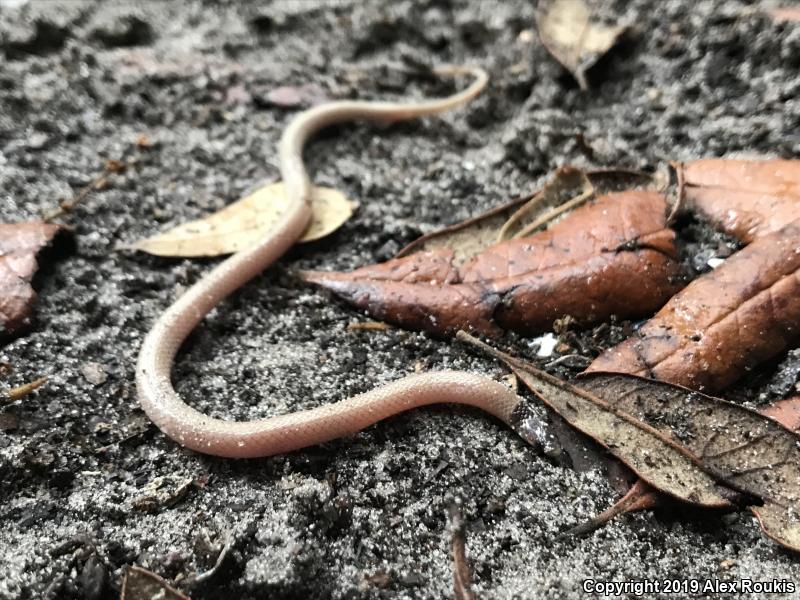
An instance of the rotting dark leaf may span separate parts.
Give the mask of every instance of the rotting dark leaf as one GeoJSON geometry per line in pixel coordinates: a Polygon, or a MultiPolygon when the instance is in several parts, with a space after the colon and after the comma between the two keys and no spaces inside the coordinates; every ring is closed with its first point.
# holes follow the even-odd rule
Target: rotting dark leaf
{"type": "Polygon", "coordinates": [[[28,323],[37,294],[29,283],[38,267],[36,255],[40,249],[51,241],[61,227],[39,221],[32,221],[13,224],[0,224],[0,337],[17,333],[28,323]]]}
{"type": "Polygon", "coordinates": [[[537,16],[537,27],[542,44],[561,64],[571,72],[583,91],[589,88],[585,73],[614,46],[625,31],[627,26],[619,25],[609,26],[593,21],[591,13],[584,0],[549,0],[541,3],[537,16]]]}
{"type": "Polygon", "coordinates": [[[781,545],[800,552],[800,437],[768,417],[739,405],[666,383],[620,373],[591,373],[580,376],[579,387],[604,400],[615,410],[629,415],[649,425],[677,444],[687,449],[703,469],[725,486],[763,501],[764,506],[751,506],[766,534],[781,545]]]}
{"type": "Polygon", "coordinates": [[[675,296],[651,319],[639,328],[634,336],[601,354],[586,371],[613,371],[645,376],[698,390],[715,391],[724,388],[757,364],[778,354],[800,337],[800,220],[756,240],[730,257],[717,269],[700,277],[675,296]]]}
{"type": "Polygon", "coordinates": [[[703,159],[674,164],[680,183],[679,196],[683,197],[687,207],[699,212],[727,233],[748,244],[758,237],[772,233],[800,218],[800,160],[763,160],[703,159]]]}
{"type": "MultiPolygon", "coordinates": [[[[464,327],[494,336],[504,328],[529,333],[550,329],[554,321],[566,315],[583,322],[601,320],[613,314],[624,316],[643,316],[660,307],[680,286],[680,267],[675,259],[674,232],[666,226],[667,201],[663,195],[645,188],[606,194],[570,212],[547,229],[528,237],[512,239],[486,246],[491,232],[500,230],[500,220],[474,222],[417,246],[415,253],[348,273],[302,272],[301,278],[326,288],[383,321],[444,336],[464,327]]],[[[586,191],[585,180],[577,177],[575,198],[586,191]]],[[[536,216],[526,212],[526,223],[535,222],[536,216]]],[[[525,228],[522,222],[515,222],[515,227],[525,228]]],[[[613,175],[598,178],[616,180],[613,175]]]]}
{"type": "Polygon", "coordinates": [[[191,600],[191,598],[170,585],[165,579],[140,566],[129,566],[126,570],[121,591],[120,600],[151,600],[155,599],[172,600],[191,600]]]}
{"type": "MultiPolygon", "coordinates": [[[[597,441],[651,486],[674,497],[696,505],[716,508],[729,507],[730,503],[713,477],[698,467],[681,445],[667,438],[651,426],[617,409],[604,400],[587,391],[562,381],[522,361],[492,348],[460,330],[458,339],[475,345],[502,361],[548,406],[574,427],[597,441]]],[[[523,438],[527,439],[525,428],[525,407],[522,402],[512,425],[523,438]]]]}

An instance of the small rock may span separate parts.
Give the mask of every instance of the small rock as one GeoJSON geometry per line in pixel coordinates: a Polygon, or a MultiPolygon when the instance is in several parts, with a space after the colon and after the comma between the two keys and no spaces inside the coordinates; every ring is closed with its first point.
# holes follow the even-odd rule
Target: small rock
{"type": "Polygon", "coordinates": [[[98,386],[104,384],[108,378],[105,368],[102,364],[95,362],[86,362],[81,368],[81,373],[88,382],[98,386]]]}
{"type": "Polygon", "coordinates": [[[255,96],[256,102],[263,106],[275,106],[283,108],[297,108],[310,106],[324,102],[328,100],[328,95],[324,89],[314,84],[305,84],[298,86],[282,86],[258,92],[255,96]]]}

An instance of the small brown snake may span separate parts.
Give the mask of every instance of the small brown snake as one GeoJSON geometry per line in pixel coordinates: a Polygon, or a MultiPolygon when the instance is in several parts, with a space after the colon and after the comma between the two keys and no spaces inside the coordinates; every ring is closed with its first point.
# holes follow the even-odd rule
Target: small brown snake
{"type": "Polygon", "coordinates": [[[409,409],[433,403],[460,403],[479,407],[513,426],[518,420],[511,415],[522,399],[501,383],[469,372],[443,371],[412,375],[362,394],[314,409],[247,422],[234,422],[211,418],[187,405],[174,389],[171,380],[171,369],[176,353],[187,336],[209,311],[231,293],[279,259],[302,235],[311,217],[310,198],[311,184],[302,159],[303,146],[313,134],[331,124],[355,120],[364,120],[388,123],[439,113],[468,102],[484,89],[488,75],[482,69],[450,66],[434,69],[437,75],[472,75],[476,79],[468,88],[450,97],[410,104],[360,101],[335,101],[312,108],[298,115],[285,130],[279,145],[280,170],[290,207],[279,223],[257,244],[228,258],[195,284],[162,314],[145,337],[137,362],[136,380],[140,404],[153,422],[173,440],[198,452],[226,457],[241,458],[270,456],[321,443],[353,433],[390,416],[409,409]]]}

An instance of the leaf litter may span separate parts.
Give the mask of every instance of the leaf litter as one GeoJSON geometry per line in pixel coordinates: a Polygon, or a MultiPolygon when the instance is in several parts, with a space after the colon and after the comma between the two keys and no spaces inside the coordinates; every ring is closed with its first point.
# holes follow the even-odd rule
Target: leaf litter
{"type": "Polygon", "coordinates": [[[585,73],[616,44],[627,29],[626,25],[605,25],[596,21],[584,0],[551,0],[542,3],[537,14],[537,27],[542,44],[575,78],[581,89],[586,90],[590,87],[585,73]]]}
{"type": "MultiPolygon", "coordinates": [[[[158,256],[179,257],[213,257],[237,252],[252,245],[266,235],[279,221],[288,208],[288,202],[283,192],[283,182],[278,182],[263,187],[217,212],[201,219],[182,224],[166,232],[135,243],[130,248],[158,256]]],[[[336,189],[314,186],[312,190],[312,221],[300,241],[307,242],[320,239],[334,232],[352,216],[356,206],[336,189]]]]}
{"type": "MultiPolygon", "coordinates": [[[[646,483],[659,491],[697,506],[728,508],[733,507],[730,489],[745,495],[739,499],[756,498],[763,504],[747,502],[767,536],[787,548],[800,552],[800,436],[767,417],[742,406],[667,383],[621,373],[590,373],[580,377],[577,387],[541,371],[529,364],[492,348],[463,332],[458,332],[459,339],[477,346],[507,364],[532,392],[574,427],[596,440],[628,466],[646,483]]],[[[519,432],[525,438],[523,427],[519,432]]]]}
{"type": "Polygon", "coordinates": [[[669,300],[657,314],[638,329],[632,337],[604,352],[589,367],[589,371],[611,371],[642,375],[695,389],[716,391],[724,388],[756,365],[778,354],[800,338],[800,220],[759,238],[730,257],[716,269],[698,278],[669,300]]]}
{"type": "Polygon", "coordinates": [[[60,226],[39,221],[31,221],[11,224],[0,224],[0,337],[15,334],[28,325],[37,295],[30,282],[38,267],[36,256],[40,249],[50,243],[59,230],[60,226]]]}
{"type": "Polygon", "coordinates": [[[628,172],[598,172],[584,174],[574,169],[560,169],[542,191],[527,201],[519,200],[419,240],[401,251],[397,258],[348,273],[303,271],[300,278],[325,288],[382,321],[438,335],[450,335],[462,327],[496,337],[504,328],[530,334],[550,329],[554,321],[566,315],[583,322],[600,321],[614,314],[622,316],[645,316],[662,305],[682,284],[673,231],[667,226],[668,202],[665,196],[654,189],[661,184],[656,177],[628,172]],[[625,191],[612,191],[627,184],[625,191]]]}

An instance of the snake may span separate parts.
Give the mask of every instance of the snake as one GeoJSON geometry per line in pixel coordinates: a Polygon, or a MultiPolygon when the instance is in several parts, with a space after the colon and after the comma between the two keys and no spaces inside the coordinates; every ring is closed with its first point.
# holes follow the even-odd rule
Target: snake
{"type": "Polygon", "coordinates": [[[273,264],[302,236],[311,219],[311,182],[303,160],[303,148],[314,134],[330,125],[352,121],[365,121],[388,124],[441,113],[469,102],[487,86],[488,75],[482,68],[446,65],[432,69],[436,76],[470,76],[474,79],[468,87],[448,97],[405,103],[358,100],[331,101],[308,109],[295,116],[284,130],[278,146],[279,169],[289,207],[262,239],[230,256],[200,279],[160,315],[144,337],[136,363],[136,381],[138,400],[145,413],[162,432],[181,445],[198,452],[228,458],[252,458],[272,456],[323,443],[352,434],[398,413],[434,403],[463,404],[479,408],[517,429],[520,424],[522,400],[511,388],[486,376],[464,371],[443,370],[413,374],[358,395],[306,410],[249,421],[235,421],[213,418],[191,407],[174,389],[171,377],[173,362],[185,339],[207,314],[225,298],[273,264]]]}

